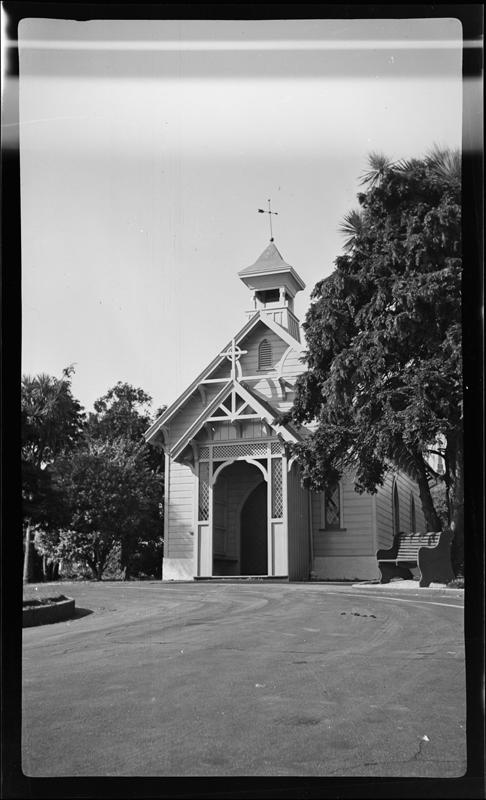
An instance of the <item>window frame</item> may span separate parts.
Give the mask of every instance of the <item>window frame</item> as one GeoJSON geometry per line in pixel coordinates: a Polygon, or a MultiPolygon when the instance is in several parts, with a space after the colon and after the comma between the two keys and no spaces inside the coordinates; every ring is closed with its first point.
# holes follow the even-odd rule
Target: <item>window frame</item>
{"type": "Polygon", "coordinates": [[[415,498],[412,490],[410,493],[410,531],[414,533],[417,532],[416,509],[415,498]]]}
{"type": "Polygon", "coordinates": [[[261,340],[258,346],[258,371],[264,371],[272,369],[273,363],[273,353],[272,344],[270,340],[266,337],[261,340]],[[262,349],[264,345],[268,348],[267,353],[265,359],[265,363],[262,363],[262,349]]]}
{"type": "Polygon", "coordinates": [[[395,477],[392,486],[391,504],[392,506],[392,521],[393,535],[397,535],[400,531],[400,501],[397,481],[395,477]]]}
{"type": "Polygon", "coordinates": [[[326,492],[324,489],[320,494],[320,530],[327,532],[341,532],[347,530],[344,526],[343,503],[343,485],[341,480],[337,482],[339,502],[339,523],[336,525],[327,525],[326,514],[326,492]]]}

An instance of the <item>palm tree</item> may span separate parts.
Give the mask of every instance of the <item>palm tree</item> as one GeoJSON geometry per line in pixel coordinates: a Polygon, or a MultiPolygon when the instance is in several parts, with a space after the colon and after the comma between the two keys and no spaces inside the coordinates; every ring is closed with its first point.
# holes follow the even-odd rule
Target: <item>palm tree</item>
{"type": "Polygon", "coordinates": [[[441,148],[438,144],[434,144],[431,150],[426,157],[426,164],[437,177],[452,183],[460,184],[461,180],[461,155],[458,149],[441,148]]]}
{"type": "Polygon", "coordinates": [[[343,247],[346,252],[349,252],[357,246],[358,237],[362,234],[364,229],[362,213],[358,209],[353,209],[346,214],[338,228],[339,232],[348,237],[344,243],[343,247]]]}
{"type": "Polygon", "coordinates": [[[361,185],[368,184],[370,190],[380,185],[384,177],[393,165],[393,164],[388,157],[381,153],[373,152],[369,154],[368,159],[370,170],[362,175],[360,181],[361,185]]]}

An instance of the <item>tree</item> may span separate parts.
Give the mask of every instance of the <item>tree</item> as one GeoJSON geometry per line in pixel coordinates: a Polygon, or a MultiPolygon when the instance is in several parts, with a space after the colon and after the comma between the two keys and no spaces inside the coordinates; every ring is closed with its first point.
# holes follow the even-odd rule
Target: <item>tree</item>
{"type": "Polygon", "coordinates": [[[151,569],[160,572],[162,555],[160,509],[163,499],[163,478],[164,460],[160,451],[150,444],[146,443],[143,435],[152,422],[151,408],[152,398],[143,389],[134,387],[127,383],[119,382],[94,403],[94,413],[90,414],[88,422],[88,436],[91,441],[114,443],[120,448],[125,449],[127,456],[135,454],[143,469],[150,468],[155,478],[155,496],[150,494],[149,485],[145,486],[148,493],[141,526],[136,530],[132,527],[132,535],[121,537],[121,563],[126,579],[143,565],[144,569],[151,569]]]}
{"type": "Polygon", "coordinates": [[[393,163],[375,153],[370,159],[370,171],[362,178],[367,191],[358,194],[360,210],[346,217],[342,229],[347,237],[345,255],[337,257],[333,274],[316,285],[305,321],[307,370],[297,381],[296,399],[290,416],[297,422],[313,423],[314,431],[296,449],[302,464],[305,485],[318,489],[331,484],[347,469],[355,470],[358,491],[376,492],[391,462],[407,470],[417,481],[428,530],[438,530],[442,526],[430,489],[430,480],[445,481],[450,501],[450,521],[455,529],[454,565],[459,572],[463,559],[463,491],[461,316],[461,186],[459,153],[435,149],[425,158],[393,163]],[[429,457],[435,452],[444,462],[444,475],[435,472],[429,457]]]}
{"type": "Polygon", "coordinates": [[[108,392],[94,402],[94,413],[89,414],[89,434],[91,438],[96,439],[113,440],[118,438],[142,443],[144,431],[148,428],[151,422],[150,407],[152,399],[142,388],[136,388],[127,383],[119,382],[114,386],[108,392]]]}
{"type": "Polygon", "coordinates": [[[61,379],[41,373],[34,377],[23,375],[21,387],[21,440],[22,496],[25,537],[24,580],[29,580],[33,558],[31,535],[32,528],[39,525],[46,529],[56,528],[62,520],[63,507],[54,476],[53,466],[58,458],[73,448],[81,435],[84,421],[84,410],[71,393],[71,377],[75,369],[71,366],[63,370],[61,379]]]}
{"type": "Polygon", "coordinates": [[[74,451],[56,464],[56,489],[63,502],[64,516],[56,531],[51,527],[37,534],[36,546],[47,558],[69,562],[82,562],[89,566],[95,578],[100,579],[114,554],[118,552],[125,579],[142,572],[160,578],[163,546],[162,528],[163,508],[163,458],[158,450],[145,442],[143,434],[151,422],[150,408],[151,398],[141,389],[119,382],[97,401],[74,451]]]}
{"type": "Polygon", "coordinates": [[[69,514],[67,526],[55,536],[47,533],[38,535],[38,546],[45,554],[59,559],[83,561],[88,565],[97,581],[101,579],[111,554],[116,547],[120,546],[130,553],[142,541],[150,542],[153,548],[161,544],[161,516],[163,483],[160,472],[154,471],[137,445],[129,446],[120,438],[112,442],[97,440],[89,441],[65,458],[63,464],[59,464],[59,479],[69,514]]]}

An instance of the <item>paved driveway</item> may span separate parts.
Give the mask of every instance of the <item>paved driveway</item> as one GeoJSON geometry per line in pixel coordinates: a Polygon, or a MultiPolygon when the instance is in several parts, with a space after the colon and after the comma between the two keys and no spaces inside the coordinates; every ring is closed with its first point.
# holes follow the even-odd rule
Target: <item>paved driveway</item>
{"type": "Polygon", "coordinates": [[[459,593],[375,591],[330,584],[154,584],[62,584],[56,589],[76,598],[77,608],[93,611],[68,622],[24,630],[23,769],[27,776],[347,776],[453,777],[465,773],[465,682],[462,598],[459,593]]]}

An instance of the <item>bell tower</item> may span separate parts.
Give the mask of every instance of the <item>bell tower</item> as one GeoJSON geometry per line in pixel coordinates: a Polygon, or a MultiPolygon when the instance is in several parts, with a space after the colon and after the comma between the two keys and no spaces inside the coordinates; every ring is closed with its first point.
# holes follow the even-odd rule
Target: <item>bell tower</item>
{"type": "Polygon", "coordinates": [[[294,298],[297,292],[305,288],[305,284],[293,267],[284,261],[272,238],[270,242],[255,263],[239,271],[238,275],[242,281],[252,292],[253,309],[247,311],[248,319],[260,312],[267,314],[276,322],[288,331],[296,340],[300,342],[299,322],[293,312],[294,298]]]}

